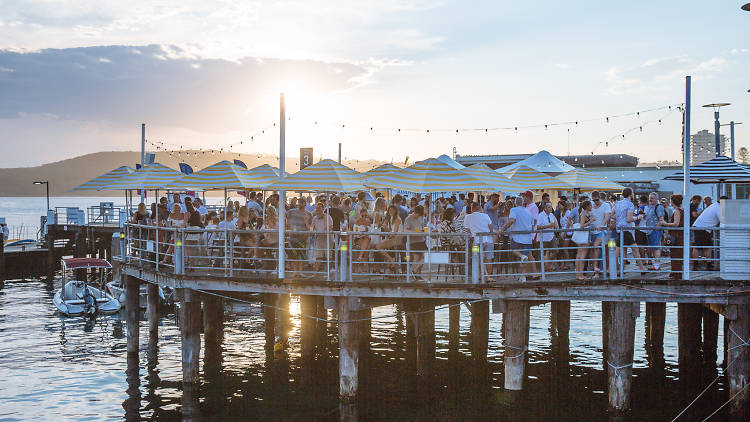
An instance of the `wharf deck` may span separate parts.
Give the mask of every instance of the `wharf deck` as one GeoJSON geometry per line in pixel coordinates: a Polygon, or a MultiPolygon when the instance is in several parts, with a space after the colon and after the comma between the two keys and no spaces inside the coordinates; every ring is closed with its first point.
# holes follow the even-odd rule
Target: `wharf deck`
{"type": "Polygon", "coordinates": [[[164,269],[157,270],[152,267],[132,263],[122,265],[122,273],[150,283],[197,290],[256,293],[289,293],[303,295],[334,296],[346,296],[366,298],[399,298],[455,300],[497,299],[508,300],[566,300],[701,303],[726,305],[744,303],[750,303],[750,281],[731,281],[714,278],[707,274],[692,280],[668,280],[656,278],[657,273],[638,278],[577,280],[573,276],[551,275],[548,280],[523,282],[510,278],[488,283],[468,284],[450,279],[432,281],[407,281],[403,278],[359,276],[350,282],[330,281],[321,276],[280,279],[272,275],[242,274],[229,277],[222,270],[194,271],[187,274],[175,274],[164,269]]]}

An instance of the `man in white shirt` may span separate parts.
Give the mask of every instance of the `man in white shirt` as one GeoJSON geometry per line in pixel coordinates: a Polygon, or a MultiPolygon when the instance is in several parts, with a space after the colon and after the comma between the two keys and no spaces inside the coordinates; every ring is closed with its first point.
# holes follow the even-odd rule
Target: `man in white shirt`
{"type": "MultiPolygon", "coordinates": [[[[520,196],[515,199],[515,207],[510,210],[509,218],[503,227],[499,230],[498,234],[502,234],[506,230],[510,228],[512,232],[530,232],[534,229],[535,222],[534,218],[524,205],[524,198],[520,196]]],[[[536,272],[536,267],[534,263],[526,263],[531,255],[531,250],[533,246],[533,233],[511,233],[511,249],[513,254],[520,258],[521,265],[521,269],[525,275],[530,272],[528,267],[531,266],[531,272],[536,272]]],[[[520,281],[526,281],[526,276],[521,276],[520,281]]],[[[532,279],[538,279],[538,277],[529,277],[532,279]]]]}
{"type": "MultiPolygon", "coordinates": [[[[695,240],[695,247],[692,252],[692,258],[699,259],[701,251],[706,259],[712,259],[713,245],[713,231],[705,230],[694,230],[695,240]]],[[[699,228],[711,228],[720,225],[720,202],[715,202],[704,209],[696,219],[692,226],[699,228]]],[[[713,269],[713,261],[708,261],[706,265],[707,269],[713,269]]],[[[696,268],[701,262],[699,261],[694,264],[696,268]]]]}
{"type": "MultiPolygon", "coordinates": [[[[553,212],[553,208],[551,202],[542,203],[542,212],[537,216],[536,223],[537,230],[543,230],[558,229],[560,228],[556,217],[553,212]]],[[[557,234],[553,232],[539,233],[540,240],[544,248],[545,259],[548,264],[544,266],[551,272],[554,268],[551,257],[557,252],[552,250],[552,241],[557,234]]]]}
{"type": "Polygon", "coordinates": [[[492,223],[489,216],[481,211],[479,203],[473,202],[471,206],[472,213],[465,215],[463,223],[466,230],[472,236],[475,245],[481,244],[484,255],[483,257],[484,265],[482,269],[483,273],[487,275],[486,266],[492,263],[494,252],[493,235],[480,235],[477,233],[493,233],[492,223]]]}
{"type": "Polygon", "coordinates": [[[593,204],[591,214],[593,220],[591,226],[597,229],[590,233],[591,238],[592,256],[595,273],[601,273],[601,269],[599,268],[600,246],[602,243],[607,232],[612,210],[611,206],[608,202],[603,200],[603,195],[596,191],[591,194],[593,204]]]}

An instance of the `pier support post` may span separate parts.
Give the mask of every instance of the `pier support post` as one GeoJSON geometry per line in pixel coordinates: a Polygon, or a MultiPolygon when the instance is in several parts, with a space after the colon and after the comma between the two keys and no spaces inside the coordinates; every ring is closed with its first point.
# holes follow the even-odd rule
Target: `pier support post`
{"type": "Polygon", "coordinates": [[[436,338],[435,337],[435,318],[434,305],[428,301],[420,300],[416,308],[415,321],[416,349],[417,371],[417,375],[422,377],[432,375],[434,366],[436,338]]]}
{"type": "Polygon", "coordinates": [[[471,304],[471,322],[470,326],[471,334],[471,350],[473,359],[478,362],[486,362],[488,349],[489,325],[489,301],[480,301],[471,304]]]}
{"type": "Polygon", "coordinates": [[[213,383],[218,381],[220,372],[222,367],[222,354],[221,345],[223,334],[223,329],[224,313],[223,300],[221,297],[205,294],[203,295],[203,308],[204,346],[204,372],[206,380],[213,383]]]}
{"type": "Polygon", "coordinates": [[[45,246],[47,249],[47,264],[48,276],[52,277],[54,275],[56,267],[55,257],[55,253],[54,240],[51,234],[48,232],[45,239],[45,246]]]}
{"type": "Polygon", "coordinates": [[[139,351],[139,318],[140,306],[139,302],[140,286],[140,280],[132,276],[125,276],[125,305],[126,319],[127,341],[127,354],[137,356],[139,351]]]}
{"type": "Polygon", "coordinates": [[[703,307],[702,312],[703,334],[702,346],[703,362],[714,367],[717,360],[717,348],[719,324],[719,314],[715,312],[707,307],[703,307]]]}
{"type": "Polygon", "coordinates": [[[272,358],[275,340],[275,326],[276,314],[277,294],[271,293],[265,293],[263,296],[263,301],[264,305],[263,309],[264,315],[265,341],[265,347],[267,358],[272,358]]]}
{"type": "Polygon", "coordinates": [[[693,303],[678,303],[678,369],[681,380],[688,381],[696,375],[700,366],[701,325],[702,313],[702,305],[693,303]]]}
{"type": "Polygon", "coordinates": [[[508,301],[504,318],[505,355],[504,360],[505,373],[504,388],[508,390],[520,391],[523,385],[525,365],[525,357],[527,350],[527,344],[529,325],[529,305],[523,301],[512,300],[508,301]]]}
{"type": "Polygon", "coordinates": [[[449,308],[449,351],[453,354],[457,354],[459,349],[460,339],[460,316],[461,302],[451,303],[451,305],[449,308]]]}
{"type": "Polygon", "coordinates": [[[149,344],[157,345],[158,339],[159,305],[160,304],[159,289],[159,285],[152,283],[148,283],[147,300],[147,309],[149,333],[149,344]]]}
{"type": "Polygon", "coordinates": [[[197,384],[199,381],[199,368],[200,340],[201,317],[200,298],[197,293],[189,289],[181,289],[182,302],[180,309],[181,354],[182,356],[182,372],[183,384],[197,384]]]}
{"type": "Polygon", "coordinates": [[[316,330],[317,325],[316,320],[310,317],[317,317],[317,296],[300,296],[300,336],[301,338],[300,343],[301,355],[302,361],[309,362],[314,357],[316,330]]]}
{"type": "MultiPolygon", "coordinates": [[[[370,352],[371,334],[371,328],[372,308],[368,307],[360,311],[360,350],[360,361],[366,363],[370,352]]],[[[434,319],[433,321],[433,333],[434,331],[434,319]]]]}
{"type": "MultiPolygon", "coordinates": [[[[75,257],[86,257],[87,250],[86,241],[86,233],[84,227],[80,227],[75,233],[75,257]]],[[[77,280],[86,281],[88,271],[84,268],[75,270],[75,277],[77,280]]]]}
{"type": "Polygon", "coordinates": [[[570,301],[551,301],[551,313],[553,332],[560,344],[568,344],[569,340],[570,318],[570,301]]]}
{"type": "Polygon", "coordinates": [[[651,350],[652,353],[657,356],[663,356],[663,344],[666,313],[666,303],[647,302],[645,308],[646,317],[644,326],[645,328],[646,344],[646,348],[651,350]]]}
{"type": "Polygon", "coordinates": [[[728,333],[729,338],[727,375],[729,386],[729,397],[735,398],[730,404],[729,412],[731,421],[743,421],[750,413],[750,376],[750,304],[743,304],[739,305],[729,305],[736,307],[736,312],[731,312],[735,318],[729,320],[728,333]]]}
{"type": "Polygon", "coordinates": [[[6,270],[4,250],[5,238],[4,240],[4,235],[0,230],[0,288],[2,288],[6,279],[6,270]]]}
{"type": "Polygon", "coordinates": [[[609,411],[616,413],[626,412],[630,407],[630,397],[632,378],[632,367],[634,354],[635,322],[639,312],[640,303],[622,302],[603,302],[604,307],[608,308],[608,348],[607,362],[609,411]]]}
{"type": "Polygon", "coordinates": [[[354,403],[356,399],[358,391],[359,359],[360,323],[352,320],[359,319],[359,313],[350,307],[350,297],[337,297],[337,307],[339,323],[339,346],[340,350],[339,359],[340,393],[340,400],[342,404],[354,403]]]}

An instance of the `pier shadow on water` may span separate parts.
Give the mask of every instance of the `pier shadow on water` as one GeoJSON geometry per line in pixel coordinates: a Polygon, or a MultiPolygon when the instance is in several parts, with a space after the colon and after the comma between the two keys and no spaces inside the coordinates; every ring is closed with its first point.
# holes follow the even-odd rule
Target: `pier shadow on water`
{"type": "MultiPolygon", "coordinates": [[[[650,338],[643,316],[636,321],[636,344],[631,413],[623,417],[607,414],[607,377],[602,364],[601,309],[595,304],[573,302],[569,328],[551,321],[550,304],[532,307],[525,379],[522,391],[504,390],[502,314],[490,314],[489,337],[485,344],[471,335],[469,311],[461,307],[459,331],[449,328],[450,311],[444,308],[435,313],[435,358],[428,372],[418,375],[413,327],[401,306],[390,305],[373,309],[368,341],[360,350],[359,396],[353,403],[339,404],[337,325],[299,318],[301,303],[293,296],[288,317],[281,315],[279,346],[267,345],[263,309],[249,304],[225,303],[224,319],[217,330],[201,335],[200,384],[188,385],[182,383],[179,327],[173,310],[164,310],[159,321],[158,342],[150,341],[147,323],[141,322],[139,357],[127,357],[123,323],[119,315],[98,317],[93,323],[77,318],[62,318],[55,314],[50,291],[43,282],[7,283],[0,293],[0,390],[6,398],[2,417],[37,420],[122,418],[126,420],[394,421],[490,421],[671,420],[719,374],[716,361],[687,368],[678,367],[676,306],[667,305],[664,338],[650,338]]],[[[720,378],[680,420],[703,419],[728,398],[724,378],[720,378]]],[[[718,360],[723,358],[723,338],[720,334],[718,360]]],[[[727,420],[726,412],[720,412],[712,420],[727,420]]],[[[322,316],[335,319],[333,310],[322,316]]]]}

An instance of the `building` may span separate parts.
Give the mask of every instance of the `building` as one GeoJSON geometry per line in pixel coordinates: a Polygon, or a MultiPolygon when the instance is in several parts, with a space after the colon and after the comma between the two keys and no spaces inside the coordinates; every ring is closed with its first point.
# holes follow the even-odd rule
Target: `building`
{"type": "MultiPolygon", "coordinates": [[[[696,165],[712,159],[716,157],[715,138],[715,134],[706,130],[702,130],[691,136],[691,165],[696,165]]],[[[725,155],[729,147],[727,138],[723,135],[720,135],[720,155],[725,155]]]]}
{"type": "MultiPolygon", "coordinates": [[[[577,155],[555,156],[560,160],[575,167],[589,168],[596,167],[634,167],[638,165],[638,158],[627,154],[604,154],[602,155],[577,155]]],[[[485,164],[491,168],[496,169],[510,165],[530,157],[535,154],[490,155],[459,155],[457,154],[454,159],[459,163],[465,166],[469,166],[479,163],[485,164]]]]}

